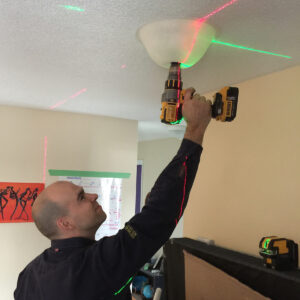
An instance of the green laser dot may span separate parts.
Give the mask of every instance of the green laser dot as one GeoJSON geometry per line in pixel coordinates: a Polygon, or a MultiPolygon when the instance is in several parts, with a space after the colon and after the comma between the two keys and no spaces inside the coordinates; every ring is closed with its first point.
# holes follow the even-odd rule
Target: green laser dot
{"type": "Polygon", "coordinates": [[[82,12],[85,11],[85,10],[78,7],[67,5],[61,5],[61,7],[63,7],[69,10],[73,10],[82,12]]]}

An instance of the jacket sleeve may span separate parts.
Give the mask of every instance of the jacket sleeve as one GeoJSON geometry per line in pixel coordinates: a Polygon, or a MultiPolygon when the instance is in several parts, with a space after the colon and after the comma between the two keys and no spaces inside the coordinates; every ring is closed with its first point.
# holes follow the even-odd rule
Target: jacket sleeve
{"type": "Polygon", "coordinates": [[[144,263],[148,261],[156,252],[169,238],[182,215],[186,206],[190,191],[194,181],[198,167],[202,150],[201,146],[189,140],[184,139],[176,155],[160,175],[156,181],[148,197],[147,203],[143,208],[141,212],[133,217],[126,223],[124,228],[115,235],[110,237],[105,237],[93,245],[91,255],[96,268],[100,268],[107,276],[110,280],[106,282],[109,285],[112,292],[116,292],[120,290],[144,263]]]}

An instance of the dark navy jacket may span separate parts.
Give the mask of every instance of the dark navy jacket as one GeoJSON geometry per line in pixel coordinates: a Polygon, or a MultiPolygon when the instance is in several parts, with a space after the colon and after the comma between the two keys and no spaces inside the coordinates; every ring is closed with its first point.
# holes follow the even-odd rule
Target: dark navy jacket
{"type": "Polygon", "coordinates": [[[51,248],[47,249],[30,263],[20,274],[14,296],[16,300],[101,300],[120,299],[127,300],[131,299],[130,292],[128,286],[130,279],[156,252],[169,238],[184,211],[198,167],[202,147],[189,140],[184,139],[176,155],[158,178],[141,213],[136,215],[114,236],[103,238],[97,242],[89,239],[78,237],[67,239],[51,241],[51,248]]]}

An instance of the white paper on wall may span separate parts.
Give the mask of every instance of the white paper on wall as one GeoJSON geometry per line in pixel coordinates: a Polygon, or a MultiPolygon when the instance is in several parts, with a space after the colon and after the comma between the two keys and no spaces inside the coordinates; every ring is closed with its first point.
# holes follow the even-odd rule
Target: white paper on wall
{"type": "Polygon", "coordinates": [[[97,241],[98,240],[105,236],[110,236],[116,234],[120,228],[121,220],[121,200],[122,178],[100,178],[88,177],[60,176],[59,180],[69,181],[75,184],[83,187],[85,192],[90,193],[94,193],[98,194],[98,203],[100,204],[107,215],[107,219],[101,226],[96,233],[95,237],[97,241]]]}

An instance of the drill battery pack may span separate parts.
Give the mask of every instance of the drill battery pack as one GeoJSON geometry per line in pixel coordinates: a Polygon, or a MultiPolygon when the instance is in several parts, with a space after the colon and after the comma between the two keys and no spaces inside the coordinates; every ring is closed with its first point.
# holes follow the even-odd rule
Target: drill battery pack
{"type": "Polygon", "coordinates": [[[294,269],[298,268],[298,244],[291,240],[284,238],[280,238],[276,236],[271,236],[267,237],[263,237],[259,244],[260,251],[259,252],[263,259],[263,263],[266,267],[270,267],[277,270],[287,270],[294,269]]]}
{"type": "Polygon", "coordinates": [[[212,117],[216,119],[217,121],[228,122],[232,121],[236,117],[239,89],[235,87],[224,87],[224,88],[219,91],[219,92],[215,94],[213,106],[212,104],[212,117]]]}

